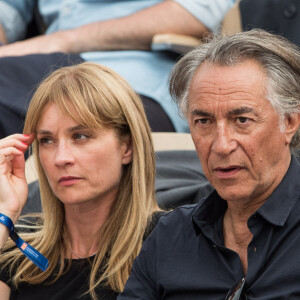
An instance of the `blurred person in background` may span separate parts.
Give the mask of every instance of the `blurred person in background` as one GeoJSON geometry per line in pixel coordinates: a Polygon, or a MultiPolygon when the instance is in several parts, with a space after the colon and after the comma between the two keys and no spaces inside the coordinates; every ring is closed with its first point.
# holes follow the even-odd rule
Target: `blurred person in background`
{"type": "Polygon", "coordinates": [[[0,49],[0,67],[1,71],[0,78],[0,137],[4,137],[15,132],[21,132],[31,92],[46,74],[50,73],[49,66],[60,66],[63,60],[69,62],[68,56],[65,60],[60,56],[57,57],[57,51],[81,56],[70,60],[83,60],[96,62],[111,68],[125,78],[137,93],[141,96],[152,131],[188,131],[188,124],[178,116],[176,105],[172,102],[168,89],[168,76],[178,57],[166,51],[151,51],[151,42],[154,35],[166,33],[183,34],[201,38],[209,33],[218,31],[221,22],[225,14],[236,0],[212,0],[208,1],[198,0],[116,0],[112,1],[46,0],[0,0],[0,41],[3,45],[0,49]],[[30,38],[26,38],[26,29],[37,11],[39,26],[45,34],[30,38]]]}

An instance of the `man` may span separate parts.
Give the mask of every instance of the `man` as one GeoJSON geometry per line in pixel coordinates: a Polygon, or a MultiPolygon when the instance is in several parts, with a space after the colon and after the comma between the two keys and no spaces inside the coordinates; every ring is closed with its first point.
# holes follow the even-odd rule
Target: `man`
{"type": "Polygon", "coordinates": [[[177,110],[168,91],[168,78],[170,70],[174,65],[177,57],[163,51],[150,51],[152,38],[155,34],[166,33],[185,34],[200,38],[209,33],[217,31],[224,15],[236,0],[212,0],[208,2],[200,0],[141,0],[137,1],[127,0],[101,1],[59,0],[0,0],[0,42],[7,45],[0,47],[0,57],[6,57],[5,66],[0,59],[0,67],[3,80],[0,79],[0,95],[4,95],[3,91],[11,81],[15,81],[15,85],[9,86],[9,90],[5,97],[0,97],[2,112],[0,116],[0,136],[5,136],[20,130],[20,118],[26,113],[26,104],[18,99],[21,88],[26,89],[20,93],[28,97],[27,86],[30,92],[38,83],[34,81],[31,85],[23,86],[19,78],[28,77],[26,69],[31,69],[32,61],[24,55],[36,54],[34,61],[38,60],[38,66],[34,68],[34,77],[42,79],[45,75],[43,69],[49,73],[48,66],[60,64],[56,57],[48,63],[49,55],[40,55],[54,52],[77,53],[85,60],[101,63],[113,69],[125,78],[138,93],[142,96],[150,124],[154,131],[188,131],[187,123],[178,117],[177,110]],[[25,35],[24,30],[31,19],[34,9],[38,10],[42,22],[46,29],[46,34],[22,41],[25,35]],[[12,69],[11,64],[17,60],[18,62],[13,74],[17,74],[12,79],[6,75],[5,69],[12,69]],[[23,56],[16,59],[10,56],[23,56]],[[13,93],[18,92],[17,98],[13,93]]]}
{"type": "Polygon", "coordinates": [[[176,64],[171,80],[171,92],[189,122],[192,137],[205,174],[215,190],[198,204],[178,208],[162,217],[159,223],[144,245],[133,266],[132,272],[123,292],[118,299],[206,299],[300,299],[300,180],[300,164],[290,153],[300,147],[300,55],[296,47],[286,40],[263,31],[255,30],[223,38],[217,38],[186,55],[176,64]]]}

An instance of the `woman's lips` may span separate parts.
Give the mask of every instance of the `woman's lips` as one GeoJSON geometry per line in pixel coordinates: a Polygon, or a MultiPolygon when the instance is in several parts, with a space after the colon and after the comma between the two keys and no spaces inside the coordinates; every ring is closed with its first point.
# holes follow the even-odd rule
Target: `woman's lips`
{"type": "Polygon", "coordinates": [[[61,177],[58,182],[59,182],[60,185],[64,186],[68,186],[73,185],[77,183],[82,179],[78,177],[68,176],[63,176],[65,177],[61,177]]]}

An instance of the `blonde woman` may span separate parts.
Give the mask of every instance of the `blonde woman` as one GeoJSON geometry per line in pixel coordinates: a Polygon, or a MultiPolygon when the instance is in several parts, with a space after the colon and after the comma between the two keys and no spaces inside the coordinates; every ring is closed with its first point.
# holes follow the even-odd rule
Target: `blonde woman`
{"type": "Polygon", "coordinates": [[[151,134],[141,102],[129,86],[119,75],[107,68],[93,63],[84,63],[79,65],[58,69],[41,83],[33,97],[28,110],[24,131],[26,135],[14,134],[0,141],[0,213],[16,223],[26,201],[28,190],[24,170],[24,153],[32,143],[38,171],[43,213],[38,217],[33,218],[35,225],[30,227],[29,232],[20,234],[22,238],[49,260],[49,266],[44,272],[23,254],[8,237],[10,231],[0,223],[0,247],[4,249],[0,259],[0,299],[116,299],[118,292],[122,291],[130,272],[133,260],[139,252],[144,239],[151,227],[153,213],[158,210],[154,193],[155,168],[151,134]]]}

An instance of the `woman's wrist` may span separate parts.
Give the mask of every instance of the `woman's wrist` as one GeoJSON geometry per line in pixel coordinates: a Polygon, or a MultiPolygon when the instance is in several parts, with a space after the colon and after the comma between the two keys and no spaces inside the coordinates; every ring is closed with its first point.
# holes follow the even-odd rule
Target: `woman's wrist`
{"type": "Polygon", "coordinates": [[[3,249],[9,237],[9,233],[10,233],[8,228],[3,224],[0,224],[0,248],[3,249]]]}
{"type": "Polygon", "coordinates": [[[19,212],[9,211],[6,209],[4,209],[0,207],[0,215],[2,214],[11,219],[14,225],[15,224],[16,224],[19,218],[20,214],[19,212]]]}
{"type": "MultiPolygon", "coordinates": [[[[44,271],[48,268],[49,264],[48,260],[38,251],[33,247],[23,240],[14,229],[14,225],[12,220],[7,216],[1,213],[0,214],[0,223],[7,227],[8,229],[10,238],[13,240],[16,245],[27,258],[28,258],[42,270],[44,271]]],[[[2,239],[2,243],[5,242],[7,238],[5,232],[1,237],[1,233],[0,235],[0,239],[2,239]]],[[[1,243],[0,246],[1,248],[1,243]]]]}

